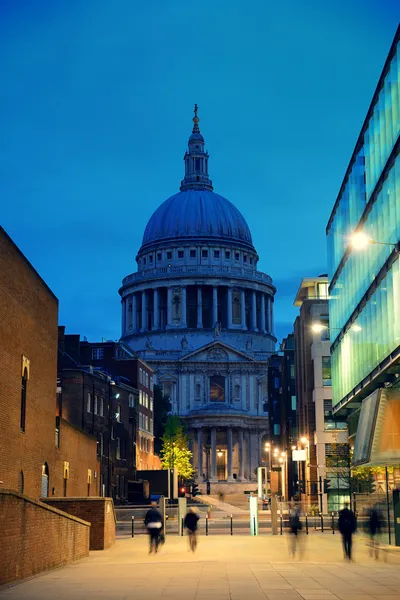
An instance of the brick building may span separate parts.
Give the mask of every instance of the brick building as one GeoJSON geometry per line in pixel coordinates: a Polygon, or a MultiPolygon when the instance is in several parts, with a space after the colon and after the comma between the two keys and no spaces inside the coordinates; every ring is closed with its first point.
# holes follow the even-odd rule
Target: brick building
{"type": "Polygon", "coordinates": [[[96,441],[92,436],[84,434],[57,413],[57,334],[58,300],[5,231],[0,226],[0,356],[0,485],[2,489],[10,489],[18,491],[34,498],[50,495],[87,495],[90,480],[90,494],[97,495],[96,478],[99,467],[96,454],[96,441]]]}
{"type": "Polygon", "coordinates": [[[65,351],[76,360],[85,365],[90,365],[92,369],[98,370],[114,380],[117,386],[126,385],[132,386],[136,390],[137,398],[135,415],[136,419],[136,430],[134,434],[136,443],[135,464],[137,470],[157,469],[161,467],[159,458],[154,452],[154,392],[153,371],[144,361],[137,358],[130,348],[119,342],[108,341],[104,342],[97,342],[79,341],[79,336],[64,335],[64,342],[65,351]]]}

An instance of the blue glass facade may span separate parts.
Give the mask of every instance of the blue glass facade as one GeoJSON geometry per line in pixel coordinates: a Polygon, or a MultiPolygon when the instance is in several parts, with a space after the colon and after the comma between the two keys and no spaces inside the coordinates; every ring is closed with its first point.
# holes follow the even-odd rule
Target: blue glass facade
{"type": "Polygon", "coordinates": [[[360,391],[359,384],[391,354],[400,344],[400,277],[398,256],[394,247],[400,239],[400,160],[399,154],[400,112],[400,39],[398,30],[396,35],[339,195],[327,227],[330,291],[329,305],[332,349],[333,405],[345,405],[346,398],[360,391]],[[384,244],[370,244],[362,251],[350,248],[348,238],[356,230],[365,232],[370,239],[384,244]],[[381,271],[387,260],[387,271],[381,271]]]}

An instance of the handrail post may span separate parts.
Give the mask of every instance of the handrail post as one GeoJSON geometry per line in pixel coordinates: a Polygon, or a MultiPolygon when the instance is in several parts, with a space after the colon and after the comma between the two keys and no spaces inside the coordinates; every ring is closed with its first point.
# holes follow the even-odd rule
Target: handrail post
{"type": "Polygon", "coordinates": [[[332,521],[331,526],[332,530],[332,534],[335,534],[335,530],[334,526],[335,528],[334,517],[334,512],[332,512],[332,521]]]}
{"type": "Polygon", "coordinates": [[[321,511],[320,515],[321,523],[321,530],[322,534],[324,531],[324,527],[323,514],[321,511]]]}
{"type": "Polygon", "coordinates": [[[132,516],[131,521],[131,537],[134,538],[134,516],[132,516]]]}
{"type": "Polygon", "coordinates": [[[208,515],[206,515],[206,536],[208,536],[208,515]]]}
{"type": "Polygon", "coordinates": [[[308,515],[306,512],[305,516],[306,528],[306,532],[307,536],[309,534],[308,523],[308,515]]]}
{"type": "Polygon", "coordinates": [[[230,518],[230,535],[233,535],[233,517],[231,513],[230,518]]]}

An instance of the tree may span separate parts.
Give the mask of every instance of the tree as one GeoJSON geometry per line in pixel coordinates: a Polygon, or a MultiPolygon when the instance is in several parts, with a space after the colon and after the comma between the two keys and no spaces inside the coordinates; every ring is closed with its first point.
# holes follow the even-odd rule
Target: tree
{"type": "Polygon", "coordinates": [[[162,387],[158,385],[154,385],[154,434],[155,438],[154,445],[154,450],[156,454],[160,453],[162,445],[162,438],[165,432],[167,421],[171,408],[170,400],[169,396],[163,393],[162,387]]]}
{"type": "Polygon", "coordinates": [[[171,469],[176,467],[180,480],[190,480],[194,472],[191,462],[192,454],[188,447],[188,439],[179,418],[175,415],[169,415],[166,424],[165,432],[162,438],[162,446],[160,454],[161,461],[163,469],[171,469]]]}

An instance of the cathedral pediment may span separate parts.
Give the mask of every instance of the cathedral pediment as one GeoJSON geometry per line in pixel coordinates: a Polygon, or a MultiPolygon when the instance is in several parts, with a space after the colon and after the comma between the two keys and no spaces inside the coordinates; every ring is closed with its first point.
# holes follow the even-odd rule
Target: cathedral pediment
{"type": "Polygon", "coordinates": [[[181,359],[180,362],[251,362],[255,362],[253,358],[242,352],[220,341],[216,342],[213,342],[202,347],[195,351],[188,354],[181,359]]]}

